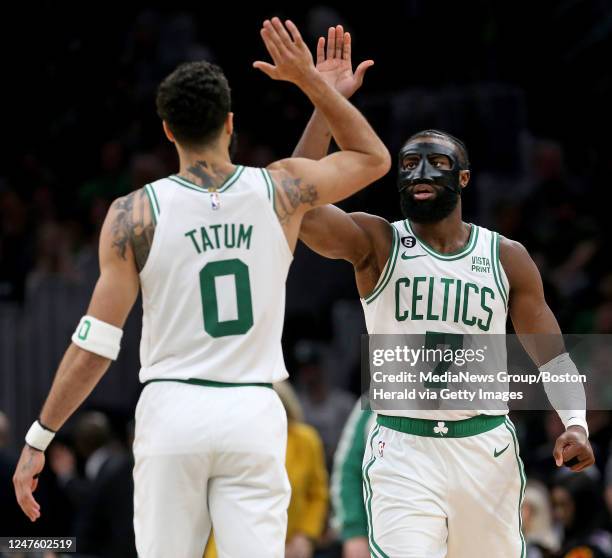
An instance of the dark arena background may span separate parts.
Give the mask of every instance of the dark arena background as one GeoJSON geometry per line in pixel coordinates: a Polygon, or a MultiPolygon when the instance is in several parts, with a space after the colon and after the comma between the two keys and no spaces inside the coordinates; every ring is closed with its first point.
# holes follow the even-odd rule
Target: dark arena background
{"type": "MultiPolygon", "coordinates": [[[[132,528],[131,444],[134,410],[141,389],[138,381],[141,308],[138,302],[126,323],[121,355],[83,406],[61,431],[49,451],[37,493],[43,517],[32,525],[19,510],[10,482],[26,430],[38,413],[75,325],[85,312],[98,272],[96,239],[111,200],[178,170],[174,147],[164,138],[154,102],[157,83],[183,61],[206,59],[222,66],[231,85],[238,141],[237,162],[258,167],[290,155],[312,111],[308,101],[292,84],[274,81],[251,67],[254,60],[269,60],[258,32],[264,19],[273,15],[294,20],[312,49],[330,25],[341,23],[353,36],[353,67],[368,57],[376,61],[353,99],[395,156],[406,137],[423,128],[440,128],[464,139],[470,152],[472,179],[462,198],[465,218],[525,244],[543,275],[547,299],[564,332],[612,334],[612,218],[612,118],[612,3],[602,0],[432,2],[412,0],[369,4],[216,3],[192,9],[173,2],[156,7],[124,4],[23,4],[0,23],[2,149],[0,153],[0,536],[76,536],[84,556],[135,556],[132,528]],[[112,482],[89,473],[88,458],[103,447],[117,459],[112,482]]],[[[329,471],[344,423],[359,394],[359,336],[366,330],[350,264],[324,260],[299,243],[288,281],[283,350],[307,422],[319,431],[329,471]]],[[[585,557],[612,556],[612,452],[612,415],[602,410],[588,415],[596,463],[579,486],[565,489],[566,499],[554,495],[563,480],[550,455],[562,426],[554,412],[535,412],[514,415],[527,474],[534,483],[527,502],[551,539],[548,556],[585,557]],[[584,540],[599,541],[579,554],[559,552],[577,531],[584,540]]],[[[378,214],[392,221],[400,218],[395,157],[391,172],[378,183],[340,204],[344,209],[378,214]]],[[[342,548],[328,508],[323,533],[316,541],[315,557],[340,557],[342,548]]],[[[525,518],[526,540],[544,546],[531,523],[525,518]]]]}

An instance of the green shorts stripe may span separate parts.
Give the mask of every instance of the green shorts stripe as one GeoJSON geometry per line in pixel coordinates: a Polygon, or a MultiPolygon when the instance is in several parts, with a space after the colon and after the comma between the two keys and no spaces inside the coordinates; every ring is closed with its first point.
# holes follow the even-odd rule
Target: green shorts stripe
{"type": "Polygon", "coordinates": [[[374,452],[373,443],[374,439],[377,435],[380,429],[380,425],[376,425],[371,434],[368,443],[371,450],[372,456],[368,463],[363,470],[365,505],[368,522],[368,534],[370,550],[371,554],[376,558],[389,558],[387,554],[379,547],[374,538],[371,505],[373,494],[369,477],[369,471],[376,459],[374,452]]]}
{"type": "Polygon", "coordinates": [[[513,425],[510,420],[506,418],[504,424],[510,433],[513,439],[513,444],[515,455],[517,461],[521,483],[520,495],[518,505],[519,534],[521,539],[521,553],[520,558],[525,558],[526,547],[522,527],[522,519],[521,510],[524,497],[526,478],[522,461],[519,455],[517,435],[513,425]]]}

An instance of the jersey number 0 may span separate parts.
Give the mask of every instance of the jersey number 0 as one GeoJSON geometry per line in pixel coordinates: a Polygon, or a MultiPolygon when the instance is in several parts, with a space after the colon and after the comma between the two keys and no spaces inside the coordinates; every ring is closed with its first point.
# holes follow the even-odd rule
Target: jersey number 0
{"type": "Polygon", "coordinates": [[[205,331],[211,336],[216,338],[225,336],[245,334],[253,325],[253,317],[252,300],[248,266],[238,258],[208,262],[201,270],[199,274],[204,324],[205,331]],[[215,278],[223,276],[233,276],[235,283],[237,318],[232,320],[219,321],[219,306],[218,302],[221,297],[227,297],[228,293],[217,293],[215,278]]]}

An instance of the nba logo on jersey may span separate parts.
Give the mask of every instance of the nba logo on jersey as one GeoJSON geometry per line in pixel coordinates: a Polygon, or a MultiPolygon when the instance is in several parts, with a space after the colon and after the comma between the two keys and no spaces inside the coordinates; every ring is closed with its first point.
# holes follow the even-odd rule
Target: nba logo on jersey
{"type": "Polygon", "coordinates": [[[212,192],[210,196],[212,209],[216,210],[220,209],[220,197],[218,193],[216,192],[212,192]]]}
{"type": "Polygon", "coordinates": [[[380,457],[383,457],[383,453],[385,445],[385,442],[383,441],[379,441],[378,444],[378,450],[380,457]]]}

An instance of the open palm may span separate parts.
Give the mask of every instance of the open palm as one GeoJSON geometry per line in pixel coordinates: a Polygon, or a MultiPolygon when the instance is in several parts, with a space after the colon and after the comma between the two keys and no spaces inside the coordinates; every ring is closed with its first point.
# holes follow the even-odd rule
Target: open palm
{"type": "Polygon", "coordinates": [[[352,68],[351,53],[351,34],[343,31],[343,26],[329,27],[327,40],[323,37],[319,38],[317,45],[317,59],[316,68],[329,83],[346,98],[351,97],[356,90],[362,85],[366,70],[375,63],[371,60],[367,60],[359,64],[354,73],[352,68]]]}

